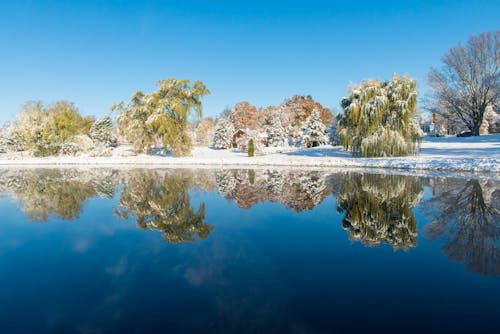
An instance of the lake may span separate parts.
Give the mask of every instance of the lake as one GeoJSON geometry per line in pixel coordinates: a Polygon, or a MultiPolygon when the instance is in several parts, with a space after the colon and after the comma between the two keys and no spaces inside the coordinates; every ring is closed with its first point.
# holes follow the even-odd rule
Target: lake
{"type": "Polygon", "coordinates": [[[362,172],[354,170],[311,171],[259,169],[255,170],[66,168],[62,169],[8,169],[0,169],[0,333],[226,333],[445,332],[499,332],[500,298],[500,182],[495,175],[400,175],[395,172],[362,172]]]}

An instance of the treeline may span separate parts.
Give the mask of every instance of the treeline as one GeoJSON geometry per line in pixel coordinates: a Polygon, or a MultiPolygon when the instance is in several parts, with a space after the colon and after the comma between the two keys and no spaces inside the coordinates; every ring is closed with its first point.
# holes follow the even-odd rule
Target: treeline
{"type": "MultiPolygon", "coordinates": [[[[112,149],[120,140],[129,143],[137,153],[164,151],[180,157],[189,154],[193,144],[211,146],[218,149],[238,148],[247,151],[250,142],[257,153],[267,147],[313,147],[328,144],[340,144],[355,156],[375,157],[417,154],[423,134],[416,119],[418,94],[415,81],[409,77],[394,75],[390,81],[364,80],[361,84],[348,87],[348,94],[340,101],[341,112],[337,117],[310,96],[293,96],[277,106],[258,108],[247,102],[239,102],[231,109],[226,110],[215,120],[208,118],[190,123],[193,117],[200,120],[202,115],[202,99],[211,92],[201,81],[178,80],[172,78],[159,81],[156,90],[150,93],[135,92],[130,100],[113,105],[111,110],[116,116],[116,128],[109,116],[95,120],[81,115],[73,103],[62,101],[49,105],[36,102],[24,104],[16,120],[0,129],[0,151],[26,151],[36,156],[68,154],[110,155],[112,149]]],[[[472,36],[466,45],[452,48],[443,58],[443,68],[432,69],[429,75],[429,83],[434,95],[426,108],[450,124],[460,122],[475,136],[492,129],[500,129],[500,53],[500,31],[472,36]]]]}
{"type": "Polygon", "coordinates": [[[191,84],[189,80],[166,79],[158,82],[156,91],[149,93],[137,92],[133,94],[130,101],[118,103],[111,108],[116,115],[116,127],[110,116],[97,119],[82,116],[73,103],[63,101],[48,105],[38,102],[24,103],[15,122],[8,124],[1,129],[0,135],[1,141],[0,146],[3,151],[26,151],[36,156],[87,154],[93,156],[111,155],[111,149],[122,141],[129,143],[137,153],[147,153],[160,149],[178,156],[188,155],[193,144],[212,146],[218,149],[238,148],[247,151],[249,141],[257,152],[266,147],[311,147],[342,142],[347,149],[370,156],[391,155],[402,155],[415,152],[414,143],[418,142],[418,127],[413,119],[416,106],[415,82],[409,78],[395,76],[391,82],[367,81],[359,86],[350,88],[350,95],[343,100],[344,112],[336,117],[312,97],[295,95],[279,105],[258,109],[247,102],[237,103],[234,108],[225,110],[216,121],[208,118],[194,123],[189,123],[190,115],[200,119],[202,114],[202,98],[211,92],[199,80],[191,84]],[[360,143],[377,135],[382,127],[390,134],[368,149],[360,143]],[[376,150],[376,145],[389,145],[389,150],[376,150]],[[393,138],[390,131],[400,131],[403,135],[393,138]],[[347,136],[356,142],[341,140],[347,136]],[[362,128],[358,125],[368,123],[372,125],[362,128]]]}

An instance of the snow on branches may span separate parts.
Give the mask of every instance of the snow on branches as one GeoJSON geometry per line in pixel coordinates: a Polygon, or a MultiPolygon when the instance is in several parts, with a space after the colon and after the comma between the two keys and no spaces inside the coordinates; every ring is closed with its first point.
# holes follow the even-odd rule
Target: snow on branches
{"type": "Polygon", "coordinates": [[[326,133],[326,129],[325,125],[321,121],[320,115],[318,109],[314,109],[311,114],[306,120],[303,124],[301,129],[300,142],[301,146],[309,148],[327,144],[329,139],[326,133]]]}
{"type": "Polygon", "coordinates": [[[366,80],[360,85],[351,88],[348,96],[342,99],[341,105],[344,111],[339,122],[341,144],[356,155],[368,157],[395,156],[403,156],[417,153],[421,139],[419,126],[414,119],[416,111],[417,97],[416,82],[406,76],[400,77],[395,74],[391,81],[366,80]]]}
{"type": "Polygon", "coordinates": [[[213,147],[217,149],[229,149],[233,147],[233,138],[235,131],[234,127],[231,121],[226,119],[218,119],[215,129],[213,143],[213,147]]]}

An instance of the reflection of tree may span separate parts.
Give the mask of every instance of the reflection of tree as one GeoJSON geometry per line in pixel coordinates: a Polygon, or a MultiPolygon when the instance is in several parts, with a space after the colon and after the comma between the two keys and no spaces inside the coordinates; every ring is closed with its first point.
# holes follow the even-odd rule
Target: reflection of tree
{"type": "Polygon", "coordinates": [[[416,239],[417,233],[416,222],[412,209],[419,201],[422,191],[422,186],[419,180],[415,178],[397,175],[384,175],[349,173],[343,177],[338,196],[338,212],[346,212],[342,222],[343,228],[348,231],[350,240],[361,241],[364,245],[376,246],[383,242],[392,245],[395,250],[400,249],[406,250],[416,246],[416,239]]]}
{"type": "Polygon", "coordinates": [[[320,204],[329,193],[324,173],[316,171],[305,172],[267,170],[221,170],[216,173],[216,178],[217,188],[220,194],[229,199],[234,200],[238,207],[245,209],[249,209],[260,201],[278,202],[291,209],[297,212],[305,210],[309,210],[320,204]]]}
{"type": "Polygon", "coordinates": [[[204,221],[205,217],[205,205],[201,204],[196,211],[190,206],[190,196],[188,191],[193,185],[193,181],[189,171],[177,170],[168,172],[163,175],[155,171],[135,171],[130,173],[119,201],[121,208],[116,210],[117,216],[127,219],[131,216],[135,218],[139,227],[145,229],[157,230],[163,232],[163,239],[170,243],[179,243],[189,241],[193,241],[197,238],[206,239],[214,227],[204,221]]]}
{"type": "Polygon", "coordinates": [[[468,270],[486,275],[500,275],[500,254],[499,250],[500,230],[500,212],[499,208],[500,192],[498,185],[492,181],[445,179],[437,179],[434,188],[436,195],[426,202],[424,207],[427,215],[431,216],[432,222],[426,226],[425,231],[431,240],[444,239],[443,253],[453,261],[465,264],[468,270]]]}
{"type": "Polygon", "coordinates": [[[38,221],[47,221],[51,215],[67,220],[71,220],[79,216],[84,201],[98,195],[110,198],[114,195],[115,183],[112,171],[104,170],[100,172],[81,171],[68,169],[60,170],[56,169],[38,170],[27,169],[19,171],[2,171],[2,178],[5,182],[0,185],[1,192],[10,193],[13,199],[22,202],[22,210],[27,216],[29,220],[38,221]]]}

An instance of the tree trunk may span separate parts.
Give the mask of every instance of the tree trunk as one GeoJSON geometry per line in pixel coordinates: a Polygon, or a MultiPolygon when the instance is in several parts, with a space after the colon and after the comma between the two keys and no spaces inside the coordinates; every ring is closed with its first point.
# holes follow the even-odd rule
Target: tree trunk
{"type": "Polygon", "coordinates": [[[474,119],[472,132],[473,136],[480,136],[479,129],[480,131],[480,126],[479,122],[478,122],[475,120],[474,119]]]}

